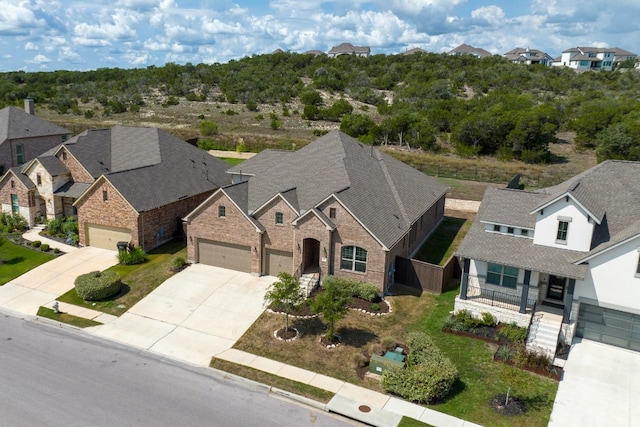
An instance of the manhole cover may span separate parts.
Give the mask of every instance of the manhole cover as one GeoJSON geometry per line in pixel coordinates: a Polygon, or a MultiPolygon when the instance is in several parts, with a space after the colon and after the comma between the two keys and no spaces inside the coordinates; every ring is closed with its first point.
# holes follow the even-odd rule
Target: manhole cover
{"type": "Polygon", "coordinates": [[[367,413],[371,411],[371,408],[369,406],[365,405],[360,405],[358,409],[362,412],[365,413],[367,413]]]}

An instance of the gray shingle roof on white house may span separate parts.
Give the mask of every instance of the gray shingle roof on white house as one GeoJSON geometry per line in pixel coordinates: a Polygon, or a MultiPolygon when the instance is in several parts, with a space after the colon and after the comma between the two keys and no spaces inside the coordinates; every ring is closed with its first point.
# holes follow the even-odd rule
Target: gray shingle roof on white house
{"type": "Polygon", "coordinates": [[[282,155],[267,151],[255,156],[248,162],[230,169],[229,173],[238,173],[240,169],[254,176],[248,180],[247,197],[247,213],[254,212],[279,193],[285,193],[284,197],[297,209],[300,216],[331,196],[337,198],[385,247],[391,247],[404,236],[414,222],[446,193],[447,187],[398,160],[339,131],[332,131],[297,151],[282,155]]]}
{"type": "Polygon", "coordinates": [[[531,192],[503,189],[487,189],[475,222],[456,253],[458,256],[490,262],[500,263],[577,278],[583,278],[587,267],[580,262],[626,240],[640,236],[640,162],[608,160],[558,185],[531,192]],[[531,239],[485,231],[484,223],[496,223],[517,226],[534,225],[537,212],[556,199],[570,196],[588,211],[586,213],[597,220],[589,252],[578,252],[538,245],[534,245],[531,239]]]}
{"type": "Polygon", "coordinates": [[[72,132],[66,129],[38,118],[30,114],[19,108],[9,106],[0,110],[0,144],[9,139],[17,139],[37,137],[41,136],[60,135],[68,135],[72,132]]]}

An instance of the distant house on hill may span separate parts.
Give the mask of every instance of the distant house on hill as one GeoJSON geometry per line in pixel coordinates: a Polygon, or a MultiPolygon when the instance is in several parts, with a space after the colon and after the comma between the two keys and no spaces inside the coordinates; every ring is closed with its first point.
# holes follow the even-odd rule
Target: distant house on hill
{"type": "Polygon", "coordinates": [[[620,63],[629,60],[637,60],[636,54],[620,48],[576,47],[563,51],[559,61],[554,61],[553,66],[565,66],[579,71],[596,70],[602,70],[611,71],[620,63]]]}
{"type": "Polygon", "coordinates": [[[545,52],[536,49],[524,48],[515,48],[502,55],[507,59],[514,63],[530,65],[539,64],[547,66],[552,66],[553,62],[553,58],[545,52]]]}
{"type": "Polygon", "coordinates": [[[407,55],[416,54],[420,53],[420,54],[424,53],[428,53],[426,50],[416,47],[403,52],[403,55],[407,55]]]}
{"type": "Polygon", "coordinates": [[[334,58],[341,55],[353,55],[358,56],[369,57],[370,53],[370,46],[355,46],[350,43],[342,43],[341,45],[335,46],[331,48],[327,55],[331,58],[334,58]]]}
{"type": "Polygon", "coordinates": [[[304,54],[308,54],[316,56],[321,56],[326,55],[326,53],[322,51],[318,50],[307,50],[309,51],[305,51],[304,54]]]}
{"type": "Polygon", "coordinates": [[[479,58],[489,57],[493,55],[487,50],[481,48],[477,48],[467,44],[463,44],[448,52],[449,55],[464,55],[466,54],[475,56],[479,58]]]}

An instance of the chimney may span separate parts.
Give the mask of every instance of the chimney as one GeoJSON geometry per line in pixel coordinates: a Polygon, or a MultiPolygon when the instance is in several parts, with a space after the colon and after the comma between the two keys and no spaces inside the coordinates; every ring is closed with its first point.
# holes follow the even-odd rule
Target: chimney
{"type": "Polygon", "coordinates": [[[34,115],[35,111],[34,110],[34,102],[33,98],[26,98],[24,101],[24,106],[25,112],[31,115],[34,115]]]}

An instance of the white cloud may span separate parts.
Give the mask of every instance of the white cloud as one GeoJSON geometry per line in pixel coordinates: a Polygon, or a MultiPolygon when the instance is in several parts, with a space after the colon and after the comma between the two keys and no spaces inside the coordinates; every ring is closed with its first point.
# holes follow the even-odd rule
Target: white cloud
{"type": "Polygon", "coordinates": [[[30,51],[35,51],[39,50],[39,48],[35,43],[31,42],[27,42],[24,46],[24,49],[30,51]]]}
{"type": "Polygon", "coordinates": [[[51,62],[51,59],[50,59],[44,55],[40,54],[36,55],[31,59],[29,60],[24,61],[28,63],[39,64],[45,64],[51,62]]]}
{"type": "Polygon", "coordinates": [[[485,6],[474,10],[471,13],[472,18],[480,20],[485,21],[490,24],[494,25],[498,25],[504,21],[505,15],[504,11],[500,7],[494,6],[485,6]]]}
{"type": "Polygon", "coordinates": [[[46,24],[46,20],[37,18],[27,2],[20,2],[16,4],[9,3],[7,4],[3,2],[2,6],[0,8],[0,35],[22,35],[29,34],[30,30],[39,27],[44,27],[46,24]]]}

